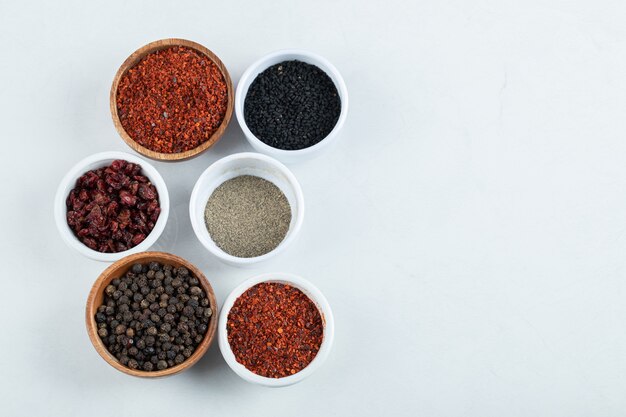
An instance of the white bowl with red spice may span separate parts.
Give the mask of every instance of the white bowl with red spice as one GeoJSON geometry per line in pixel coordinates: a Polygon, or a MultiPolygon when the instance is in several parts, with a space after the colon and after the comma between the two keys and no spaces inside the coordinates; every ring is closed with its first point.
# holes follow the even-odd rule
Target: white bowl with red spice
{"type": "MultiPolygon", "coordinates": [[[[220,311],[218,326],[218,342],[220,350],[226,362],[235,373],[248,382],[270,387],[282,387],[297,383],[308,377],[320,367],[327,358],[332,347],[334,336],[334,319],[329,303],[319,289],[309,281],[299,276],[288,273],[266,273],[249,279],[238,286],[229,294],[220,311]],[[322,337],[318,352],[307,365],[295,373],[282,377],[271,377],[263,376],[254,372],[238,361],[229,341],[229,316],[233,307],[242,295],[251,293],[247,291],[259,284],[266,283],[283,284],[301,291],[313,304],[317,309],[321,318],[322,337]]],[[[276,331],[287,337],[286,332],[279,328],[276,331]]],[[[300,328],[299,332],[306,332],[305,328],[300,328]]],[[[306,346],[302,348],[307,350],[311,347],[306,346]]],[[[290,302],[287,307],[294,304],[290,302]]]]}
{"type": "Polygon", "coordinates": [[[270,53],[262,57],[248,67],[239,80],[235,94],[235,112],[238,122],[248,141],[256,151],[269,155],[285,163],[296,163],[311,159],[318,156],[335,143],[344,124],[348,113],[348,91],[344,80],[341,74],[335,66],[325,58],[315,53],[300,49],[285,49],[270,53]],[[323,71],[332,81],[335,86],[341,102],[339,116],[334,127],[323,139],[311,146],[295,150],[286,150],[268,145],[253,133],[246,122],[244,106],[250,87],[260,73],[277,64],[287,61],[296,60],[315,66],[323,71]]]}
{"type": "Polygon", "coordinates": [[[190,197],[189,210],[192,227],[198,239],[209,252],[223,262],[234,266],[249,267],[265,261],[283,252],[296,238],[301,228],[304,217],[304,199],[302,190],[294,174],[284,165],[271,157],[257,153],[246,152],[229,155],[213,163],[202,173],[195,185],[190,197]],[[231,255],[220,248],[211,236],[207,228],[205,218],[205,208],[210,197],[217,187],[229,180],[244,175],[255,176],[271,182],[280,189],[289,203],[291,210],[291,220],[285,236],[281,242],[272,250],[262,255],[251,257],[242,257],[231,255]]]}
{"type": "Polygon", "coordinates": [[[157,240],[165,228],[169,213],[169,196],[166,184],[156,168],[143,159],[131,154],[123,152],[110,151],[94,154],[85,158],[72,167],[62,180],[57,190],[54,211],[55,221],[62,238],[66,244],[88,258],[105,262],[114,262],[128,255],[144,251],[150,248],[157,240]],[[117,252],[100,252],[89,247],[78,238],[68,223],[68,211],[66,202],[70,193],[77,186],[77,180],[89,171],[110,166],[115,160],[122,160],[141,166],[140,175],[145,176],[156,189],[158,196],[158,204],[160,212],[154,226],[141,242],[128,249],[117,252]]]}

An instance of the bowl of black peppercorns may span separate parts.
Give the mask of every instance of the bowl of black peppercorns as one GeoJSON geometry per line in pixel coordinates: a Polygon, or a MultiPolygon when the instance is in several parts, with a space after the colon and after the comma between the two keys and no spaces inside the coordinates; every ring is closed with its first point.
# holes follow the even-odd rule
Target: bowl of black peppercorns
{"type": "Polygon", "coordinates": [[[199,269],[187,261],[177,256],[162,252],[144,252],[128,256],[114,263],[101,274],[92,287],[87,301],[86,322],[89,337],[97,352],[105,361],[118,370],[130,375],[149,378],[173,375],[189,368],[201,358],[212,343],[217,327],[217,303],[212,287],[199,269]]]}

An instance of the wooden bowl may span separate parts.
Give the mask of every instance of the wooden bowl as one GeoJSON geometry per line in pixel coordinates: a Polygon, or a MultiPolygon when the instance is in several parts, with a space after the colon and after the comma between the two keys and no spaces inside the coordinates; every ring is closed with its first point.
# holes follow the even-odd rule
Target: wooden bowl
{"type": "Polygon", "coordinates": [[[144,252],[130,255],[114,263],[102,272],[94,284],[89,294],[86,309],[86,324],[89,337],[97,352],[107,363],[123,373],[138,377],[151,378],[169,376],[184,371],[196,363],[207,351],[214,338],[218,322],[217,311],[217,304],[214,292],[206,278],[199,269],[187,261],[177,256],[162,252],[144,252]],[[98,308],[103,302],[105,288],[110,284],[113,279],[122,277],[135,263],[148,263],[153,261],[178,267],[183,265],[198,278],[210,301],[210,308],[214,311],[204,338],[190,357],[180,364],[164,370],[154,371],[133,370],[121,364],[116,357],[109,352],[98,335],[95,317],[98,308]]]}
{"type": "Polygon", "coordinates": [[[232,81],[226,68],[222,62],[212,51],[197,43],[182,39],[163,39],[148,44],[140,48],[127,58],[116,73],[110,92],[110,108],[114,125],[119,134],[125,142],[129,146],[137,152],[149,158],[162,161],[176,161],[188,159],[197,156],[215,144],[222,136],[230,121],[234,106],[234,94],[232,81]],[[193,149],[178,153],[162,153],[153,151],[139,144],[127,133],[122,125],[118,114],[117,103],[117,93],[119,82],[126,71],[138,64],[146,55],[156,51],[168,48],[174,46],[180,46],[192,49],[204,55],[214,62],[221,72],[226,83],[228,100],[226,112],[221,124],[209,139],[193,149]]]}

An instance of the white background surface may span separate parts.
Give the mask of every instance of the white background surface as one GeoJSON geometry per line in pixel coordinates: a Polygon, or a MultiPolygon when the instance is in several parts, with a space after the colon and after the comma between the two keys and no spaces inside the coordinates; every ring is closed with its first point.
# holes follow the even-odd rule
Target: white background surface
{"type": "Polygon", "coordinates": [[[624,252],[626,248],[626,4],[622,1],[493,0],[307,2],[169,1],[115,2],[11,2],[0,0],[0,107],[2,158],[0,337],[0,415],[5,416],[184,416],[382,416],[622,416],[626,414],[626,293],[624,252]],[[103,150],[128,150],[114,130],[109,111],[109,88],[116,69],[129,54],[145,43],[164,37],[185,37],[206,45],[223,59],[235,82],[250,63],[269,51],[287,47],[308,48],[328,58],[343,74],[349,88],[351,111],[337,147],[316,160],[292,167],[305,192],[307,211],[301,238],[281,257],[260,268],[243,270],[219,264],[197,242],[188,219],[188,200],[195,180],[212,161],[234,152],[249,150],[235,119],[219,144],[195,160],[173,164],[155,163],[169,185],[172,208],[167,228],[155,248],[184,256],[205,271],[221,303],[231,289],[250,275],[275,270],[298,273],[316,283],[329,299],[336,317],[336,343],[325,366],[309,379],[288,389],[270,390],[244,383],[226,366],[215,343],[204,358],[188,372],[163,380],[135,380],[104,364],[90,344],[84,327],[84,305],[90,286],[106,265],[85,259],[62,244],[54,225],[52,205],[55,190],[64,173],[81,158],[103,150]]]}

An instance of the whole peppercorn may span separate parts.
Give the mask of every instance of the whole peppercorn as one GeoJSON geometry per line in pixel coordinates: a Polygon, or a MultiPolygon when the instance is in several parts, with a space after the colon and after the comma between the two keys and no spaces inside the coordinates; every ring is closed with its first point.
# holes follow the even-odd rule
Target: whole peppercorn
{"type": "Polygon", "coordinates": [[[105,328],[100,328],[98,331],[98,335],[103,339],[108,336],[108,330],[105,328]]]}
{"type": "Polygon", "coordinates": [[[105,289],[105,294],[109,296],[112,296],[115,291],[116,291],[116,287],[113,285],[108,285],[105,289]]]}
{"type": "Polygon", "coordinates": [[[183,310],[183,314],[188,317],[191,317],[195,315],[195,310],[194,308],[190,306],[186,306],[183,310]]]}
{"type": "Polygon", "coordinates": [[[153,364],[150,362],[144,362],[143,367],[144,371],[148,371],[149,372],[153,370],[153,364]]]}
{"type": "Polygon", "coordinates": [[[159,370],[163,370],[167,368],[168,366],[167,362],[164,360],[159,360],[157,364],[157,369],[159,370]]]}
{"type": "Polygon", "coordinates": [[[128,362],[127,366],[132,369],[137,369],[139,366],[138,361],[134,359],[130,359],[128,362]]]}
{"type": "Polygon", "coordinates": [[[148,346],[153,346],[155,344],[156,340],[154,337],[155,336],[146,336],[145,339],[145,344],[148,346]]]}

